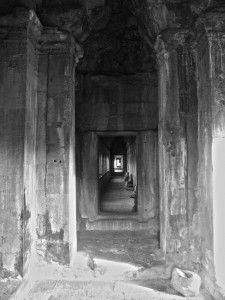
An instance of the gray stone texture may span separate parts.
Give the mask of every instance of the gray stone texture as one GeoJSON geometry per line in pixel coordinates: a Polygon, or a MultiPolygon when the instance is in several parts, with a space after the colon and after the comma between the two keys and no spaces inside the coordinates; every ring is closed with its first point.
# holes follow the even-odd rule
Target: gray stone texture
{"type": "Polygon", "coordinates": [[[181,294],[186,297],[192,297],[199,296],[200,292],[201,280],[200,276],[197,273],[188,271],[189,270],[183,270],[176,268],[174,268],[172,272],[171,285],[172,283],[173,288],[179,292],[181,294]]]}
{"type": "MultiPolygon", "coordinates": [[[[77,231],[128,231],[138,233],[141,229],[157,237],[160,241],[159,250],[162,263],[175,265],[182,269],[199,272],[204,285],[217,300],[224,299],[221,289],[216,285],[214,232],[213,165],[212,145],[225,136],[224,85],[224,4],[222,0],[176,1],[132,0],[128,1],[80,0],[1,0],[0,7],[0,144],[1,157],[0,180],[0,277],[18,280],[18,274],[25,277],[30,272],[32,259],[38,252],[44,262],[70,265],[77,246],[77,231]],[[129,145],[128,163],[133,173],[138,192],[137,213],[129,216],[121,215],[100,215],[98,208],[98,134],[136,135],[136,143],[129,145]]],[[[18,282],[12,282],[12,291],[16,288],[18,282]]],[[[87,290],[82,287],[78,292],[82,293],[87,290]]],[[[96,297],[98,286],[92,293],[96,297]]],[[[127,300],[133,296],[127,294],[127,300]]]]}

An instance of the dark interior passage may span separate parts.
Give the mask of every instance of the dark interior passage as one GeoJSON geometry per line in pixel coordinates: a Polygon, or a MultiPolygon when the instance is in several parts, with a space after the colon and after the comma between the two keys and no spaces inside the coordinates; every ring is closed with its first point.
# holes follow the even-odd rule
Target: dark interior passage
{"type": "Polygon", "coordinates": [[[126,172],[127,168],[127,138],[122,136],[118,136],[114,137],[110,137],[110,144],[109,142],[110,148],[110,174],[115,176],[122,175],[126,172]]]}
{"type": "Polygon", "coordinates": [[[136,212],[137,208],[136,201],[136,197],[132,196],[134,195],[133,191],[129,190],[126,189],[124,179],[122,176],[112,176],[114,177],[110,177],[110,179],[106,188],[106,189],[101,198],[100,205],[100,211],[104,212],[125,213],[129,213],[136,212]]]}
{"type": "Polygon", "coordinates": [[[99,212],[124,213],[131,213],[137,211],[137,191],[136,158],[136,136],[99,136],[98,143],[99,171],[99,212]]]}

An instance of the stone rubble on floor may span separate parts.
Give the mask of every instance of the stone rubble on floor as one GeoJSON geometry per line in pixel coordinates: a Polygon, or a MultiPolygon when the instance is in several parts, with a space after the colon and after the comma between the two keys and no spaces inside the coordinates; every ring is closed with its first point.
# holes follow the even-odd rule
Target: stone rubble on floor
{"type": "Polygon", "coordinates": [[[201,279],[199,275],[197,273],[186,270],[182,270],[177,268],[174,268],[172,272],[172,276],[171,283],[173,287],[173,288],[186,297],[189,297],[198,296],[201,284],[201,279]]]}

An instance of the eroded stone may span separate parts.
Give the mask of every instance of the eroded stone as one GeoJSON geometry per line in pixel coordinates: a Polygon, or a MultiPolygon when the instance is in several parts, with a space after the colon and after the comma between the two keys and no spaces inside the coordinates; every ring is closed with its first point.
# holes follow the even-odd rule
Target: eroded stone
{"type": "Polygon", "coordinates": [[[201,279],[199,275],[197,273],[186,270],[182,270],[177,268],[174,268],[172,272],[172,276],[171,283],[174,289],[176,290],[186,297],[192,297],[197,296],[199,295],[199,291],[201,284],[201,279]]]}

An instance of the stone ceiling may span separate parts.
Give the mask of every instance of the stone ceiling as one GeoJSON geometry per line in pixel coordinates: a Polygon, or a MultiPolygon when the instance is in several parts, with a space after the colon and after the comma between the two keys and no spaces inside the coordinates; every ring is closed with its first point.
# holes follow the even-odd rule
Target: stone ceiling
{"type": "Polygon", "coordinates": [[[24,6],[36,10],[39,15],[41,15],[43,10],[53,14],[56,12],[60,13],[67,11],[68,9],[79,10],[84,14],[83,19],[87,17],[88,21],[89,30],[95,30],[102,29],[109,19],[111,13],[116,11],[122,6],[125,10],[134,16],[137,17],[139,25],[148,34],[149,42],[160,32],[166,28],[171,27],[186,27],[192,23],[202,12],[218,5],[224,5],[224,0],[119,0],[121,1],[115,0],[0,0],[0,16],[11,12],[15,6],[24,6]]]}
{"type": "Polygon", "coordinates": [[[95,73],[115,75],[116,74],[129,75],[148,72],[155,72],[156,68],[154,47],[156,36],[161,32],[168,28],[186,28],[190,26],[202,12],[220,3],[222,1],[198,0],[103,0],[85,0],[85,4],[87,15],[89,32],[84,42],[84,58],[78,66],[78,72],[85,73],[95,73]]]}
{"type": "Polygon", "coordinates": [[[113,74],[136,74],[142,72],[151,72],[155,70],[155,62],[153,46],[157,35],[164,30],[168,28],[186,28],[191,25],[200,14],[209,9],[218,5],[222,5],[225,0],[0,0],[0,15],[9,14],[15,6],[24,6],[35,10],[43,25],[48,26],[56,26],[63,30],[72,32],[78,44],[82,45],[84,53],[84,57],[78,66],[78,72],[82,73],[113,74]]]}

